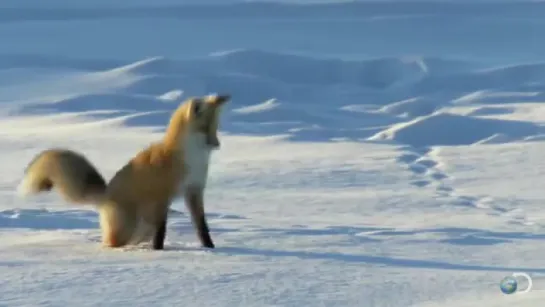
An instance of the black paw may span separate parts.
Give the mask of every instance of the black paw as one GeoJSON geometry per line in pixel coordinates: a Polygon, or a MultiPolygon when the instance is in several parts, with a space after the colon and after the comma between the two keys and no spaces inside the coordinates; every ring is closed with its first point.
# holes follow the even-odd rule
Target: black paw
{"type": "Polygon", "coordinates": [[[207,248],[211,248],[211,249],[215,248],[215,247],[214,243],[210,242],[207,242],[203,244],[203,247],[207,248]]]}

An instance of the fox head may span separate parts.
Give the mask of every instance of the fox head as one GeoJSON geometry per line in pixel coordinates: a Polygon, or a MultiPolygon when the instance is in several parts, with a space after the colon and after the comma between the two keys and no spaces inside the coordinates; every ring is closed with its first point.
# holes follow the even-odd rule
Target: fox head
{"type": "Polygon", "coordinates": [[[172,115],[165,137],[167,142],[179,145],[182,141],[183,137],[192,133],[203,134],[205,141],[205,145],[214,149],[220,147],[220,142],[217,134],[218,130],[222,106],[231,99],[229,95],[211,95],[202,97],[192,97],[185,100],[172,115]]]}

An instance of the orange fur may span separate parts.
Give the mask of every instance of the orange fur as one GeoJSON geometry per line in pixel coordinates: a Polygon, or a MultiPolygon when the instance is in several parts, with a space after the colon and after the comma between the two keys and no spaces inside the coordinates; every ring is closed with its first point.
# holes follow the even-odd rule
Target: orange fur
{"type": "Polygon", "coordinates": [[[191,98],[182,103],[172,114],[163,139],[150,145],[139,152],[120,169],[116,173],[107,185],[97,170],[83,155],[73,151],[62,149],[51,149],[42,152],[32,161],[27,168],[22,186],[32,194],[43,192],[56,188],[65,199],[75,203],[93,203],[99,212],[104,247],[119,247],[132,243],[138,243],[153,236],[154,244],[162,248],[165,233],[159,233],[166,223],[168,210],[172,201],[188,190],[187,180],[192,188],[197,184],[201,201],[189,201],[186,195],[186,201],[193,217],[198,216],[196,227],[204,246],[213,247],[207,227],[204,232],[204,205],[202,199],[208,168],[207,158],[209,150],[220,146],[217,131],[221,106],[231,98],[227,96],[210,96],[203,98],[191,98]],[[140,231],[145,232],[135,238],[140,231]]]}

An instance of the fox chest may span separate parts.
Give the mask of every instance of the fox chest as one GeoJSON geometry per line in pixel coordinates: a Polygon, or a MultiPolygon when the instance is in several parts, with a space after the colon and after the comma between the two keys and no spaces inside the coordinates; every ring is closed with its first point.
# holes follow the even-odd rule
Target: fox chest
{"type": "Polygon", "coordinates": [[[187,187],[192,186],[196,186],[204,188],[206,185],[208,175],[208,171],[210,158],[210,150],[207,148],[203,148],[199,146],[188,146],[185,151],[184,156],[185,175],[180,183],[179,192],[183,193],[187,187]]]}

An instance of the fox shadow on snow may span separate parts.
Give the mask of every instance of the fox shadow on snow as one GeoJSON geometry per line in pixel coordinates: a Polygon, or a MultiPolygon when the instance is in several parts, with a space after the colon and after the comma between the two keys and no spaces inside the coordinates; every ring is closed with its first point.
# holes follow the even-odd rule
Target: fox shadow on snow
{"type": "Polygon", "coordinates": [[[508,272],[519,271],[523,271],[531,273],[545,273],[545,268],[538,269],[534,268],[512,267],[498,267],[482,265],[460,264],[429,260],[407,259],[382,256],[376,256],[361,254],[321,253],[323,252],[289,251],[285,251],[244,247],[219,247],[215,249],[215,253],[240,256],[240,255],[249,256],[276,257],[295,257],[300,259],[309,260],[338,261],[338,262],[367,264],[384,265],[391,267],[400,267],[449,270],[468,271],[503,271],[508,272]]]}
{"type": "MultiPolygon", "coordinates": [[[[545,240],[545,234],[533,234],[521,232],[499,232],[467,228],[441,228],[431,229],[397,230],[392,228],[366,227],[334,226],[321,229],[313,229],[298,227],[289,229],[275,228],[267,228],[255,229],[250,232],[265,233],[269,236],[276,235],[280,237],[291,236],[330,236],[361,237],[355,244],[369,242],[378,242],[398,239],[398,237],[409,236],[408,240],[402,240],[402,243],[409,244],[419,242],[409,237],[420,234],[431,234],[440,235],[444,238],[436,240],[440,243],[458,245],[489,245],[510,243],[516,240],[545,240]]],[[[267,249],[247,247],[218,246],[214,250],[209,250],[198,247],[191,248],[186,246],[182,247],[173,245],[166,247],[166,250],[175,251],[200,250],[221,255],[244,256],[277,257],[293,257],[308,260],[317,260],[392,266],[393,267],[404,267],[469,271],[503,271],[507,272],[518,271],[537,273],[545,273],[545,268],[504,267],[473,264],[460,264],[430,260],[408,259],[384,256],[377,256],[362,254],[349,254],[345,253],[267,249]]],[[[221,236],[223,229],[216,230],[212,226],[211,233],[221,236]]],[[[426,243],[434,239],[425,239],[426,243]]],[[[232,228],[229,232],[237,231],[232,228]]]]}

